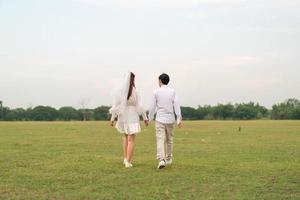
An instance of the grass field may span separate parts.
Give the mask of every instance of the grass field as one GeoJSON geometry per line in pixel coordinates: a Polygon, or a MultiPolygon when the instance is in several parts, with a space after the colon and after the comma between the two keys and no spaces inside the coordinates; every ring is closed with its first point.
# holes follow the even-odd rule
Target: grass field
{"type": "Polygon", "coordinates": [[[184,129],[175,129],[174,164],[162,170],[157,170],[155,138],[153,125],[147,128],[143,127],[143,132],[137,136],[136,145],[134,168],[126,169],[122,166],[122,159],[121,136],[105,122],[0,122],[0,199],[125,199],[271,199],[300,199],[300,121],[197,121],[184,123],[184,129]],[[242,127],[241,133],[237,128],[242,127]]]}

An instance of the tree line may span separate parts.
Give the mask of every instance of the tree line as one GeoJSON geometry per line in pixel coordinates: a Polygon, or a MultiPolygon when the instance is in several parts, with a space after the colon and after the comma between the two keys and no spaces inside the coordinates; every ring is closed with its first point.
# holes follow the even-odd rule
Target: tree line
{"type": "MultiPolygon", "coordinates": [[[[289,99],[281,103],[272,105],[272,109],[268,109],[258,103],[251,102],[247,103],[241,103],[233,104],[229,103],[225,104],[198,106],[198,108],[188,107],[181,107],[184,120],[242,120],[265,119],[273,119],[277,120],[288,119],[292,119],[296,120],[300,119],[300,101],[297,99],[289,99]]],[[[109,120],[110,117],[109,112],[109,106],[101,106],[94,109],[88,109],[84,108],[80,109],[76,109],[72,107],[62,107],[58,109],[48,106],[37,106],[33,108],[26,108],[28,109],[20,108],[11,109],[8,107],[4,106],[2,101],[0,101],[0,121],[79,121],[102,120],[109,120]]]]}

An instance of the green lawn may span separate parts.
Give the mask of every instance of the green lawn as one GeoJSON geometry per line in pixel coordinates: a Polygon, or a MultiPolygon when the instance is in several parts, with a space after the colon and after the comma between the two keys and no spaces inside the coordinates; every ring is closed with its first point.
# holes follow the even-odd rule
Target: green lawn
{"type": "Polygon", "coordinates": [[[125,169],[122,164],[122,157],[121,136],[105,122],[0,122],[0,199],[156,199],[296,199],[300,199],[300,121],[197,121],[184,123],[184,128],[175,130],[174,164],[162,170],[157,170],[155,134],[153,125],[143,131],[137,136],[136,145],[134,168],[125,169]],[[242,127],[241,133],[237,130],[242,127]]]}

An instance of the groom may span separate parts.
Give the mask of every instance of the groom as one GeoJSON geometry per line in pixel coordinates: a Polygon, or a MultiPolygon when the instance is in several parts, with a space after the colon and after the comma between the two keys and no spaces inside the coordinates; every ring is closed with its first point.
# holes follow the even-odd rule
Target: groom
{"type": "Polygon", "coordinates": [[[157,149],[158,169],[161,169],[168,165],[172,164],[173,152],[173,127],[176,120],[179,128],[182,128],[182,123],[181,110],[179,105],[177,96],[174,89],[167,86],[170,80],[169,76],[164,73],[159,76],[159,86],[160,88],[154,91],[151,104],[149,111],[149,117],[150,121],[153,119],[156,112],[156,129],[157,149]],[[174,112],[175,112],[177,120],[175,118],[174,112]]]}

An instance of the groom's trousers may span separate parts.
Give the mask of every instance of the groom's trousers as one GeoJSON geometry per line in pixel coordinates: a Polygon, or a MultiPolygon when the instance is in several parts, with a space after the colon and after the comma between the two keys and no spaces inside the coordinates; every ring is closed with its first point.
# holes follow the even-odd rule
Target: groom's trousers
{"type": "Polygon", "coordinates": [[[166,124],[156,121],[156,130],[157,148],[157,159],[160,160],[167,160],[172,159],[173,155],[173,130],[174,124],[166,124]]]}

